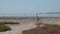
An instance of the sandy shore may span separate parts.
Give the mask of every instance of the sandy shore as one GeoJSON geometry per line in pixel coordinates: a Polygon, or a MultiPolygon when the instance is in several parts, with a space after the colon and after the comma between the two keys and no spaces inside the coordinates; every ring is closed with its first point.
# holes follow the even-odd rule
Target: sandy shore
{"type": "MultiPolygon", "coordinates": [[[[24,30],[26,30],[37,27],[35,25],[36,21],[32,20],[16,20],[21,23],[18,25],[6,25],[12,28],[12,30],[4,32],[0,32],[0,34],[22,34],[23,29],[24,30]]],[[[60,19],[56,21],[51,20],[47,19],[44,20],[43,18],[41,21],[40,19],[40,22],[45,23],[54,24],[52,23],[59,24],[60,26],[60,19]]]]}
{"type": "Polygon", "coordinates": [[[22,34],[23,29],[24,30],[27,30],[33,28],[35,28],[36,27],[33,22],[28,23],[22,24],[22,23],[18,25],[6,25],[12,28],[12,30],[11,31],[1,32],[0,33],[1,34],[22,34]]]}

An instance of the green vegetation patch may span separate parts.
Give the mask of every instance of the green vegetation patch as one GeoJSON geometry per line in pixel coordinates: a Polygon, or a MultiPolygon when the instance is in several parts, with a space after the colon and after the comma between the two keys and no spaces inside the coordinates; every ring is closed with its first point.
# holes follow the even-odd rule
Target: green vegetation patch
{"type": "Polygon", "coordinates": [[[12,29],[11,28],[7,26],[3,25],[0,25],[0,32],[8,31],[12,29]]]}
{"type": "Polygon", "coordinates": [[[30,29],[32,30],[25,30],[24,29],[23,34],[37,34],[36,30],[34,29],[30,29]]]}
{"type": "Polygon", "coordinates": [[[4,25],[7,24],[19,24],[19,22],[0,22],[0,32],[8,31],[12,29],[11,28],[7,26],[4,25]]]}
{"type": "Polygon", "coordinates": [[[44,24],[45,26],[44,27],[36,28],[28,30],[24,30],[23,33],[24,34],[60,34],[60,25],[54,24],[44,24]]]}
{"type": "Polygon", "coordinates": [[[0,25],[11,24],[19,24],[19,22],[0,22],[0,25]]]}

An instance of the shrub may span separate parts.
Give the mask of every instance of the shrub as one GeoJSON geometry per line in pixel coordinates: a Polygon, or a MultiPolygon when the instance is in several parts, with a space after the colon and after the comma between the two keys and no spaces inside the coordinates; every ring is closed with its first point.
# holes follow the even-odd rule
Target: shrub
{"type": "Polygon", "coordinates": [[[23,31],[23,34],[37,34],[36,30],[32,29],[30,30],[23,31]]]}
{"type": "Polygon", "coordinates": [[[19,22],[0,22],[0,32],[11,30],[11,28],[7,26],[4,25],[7,24],[19,24],[19,22]]]}
{"type": "Polygon", "coordinates": [[[11,28],[7,26],[1,25],[0,26],[0,32],[2,32],[11,30],[11,28]]]}
{"type": "Polygon", "coordinates": [[[19,24],[19,22],[5,22],[5,24],[19,24]]]}
{"type": "Polygon", "coordinates": [[[0,22],[0,25],[5,25],[5,23],[0,22]]]}
{"type": "Polygon", "coordinates": [[[19,22],[0,22],[0,25],[11,24],[19,24],[19,22]]]}
{"type": "Polygon", "coordinates": [[[38,28],[39,29],[36,28],[28,30],[23,31],[23,34],[60,34],[60,25],[54,24],[43,24],[46,26],[42,27],[38,28]]]}

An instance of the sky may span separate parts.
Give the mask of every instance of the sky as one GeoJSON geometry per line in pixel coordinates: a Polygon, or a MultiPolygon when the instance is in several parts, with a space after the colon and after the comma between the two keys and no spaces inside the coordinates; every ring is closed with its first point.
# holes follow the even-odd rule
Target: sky
{"type": "MultiPolygon", "coordinates": [[[[60,0],[0,0],[0,16],[33,16],[38,13],[42,13],[51,12],[60,12],[60,0]]],[[[45,14],[44,13],[44,15],[45,15],[45,14]]]]}

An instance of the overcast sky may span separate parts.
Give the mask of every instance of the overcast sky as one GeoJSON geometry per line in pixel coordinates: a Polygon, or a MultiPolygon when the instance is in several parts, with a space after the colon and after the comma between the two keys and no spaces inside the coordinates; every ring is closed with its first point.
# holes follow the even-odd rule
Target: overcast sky
{"type": "Polygon", "coordinates": [[[36,14],[36,13],[43,12],[60,12],[60,0],[0,0],[0,16],[32,16],[36,14]]]}

